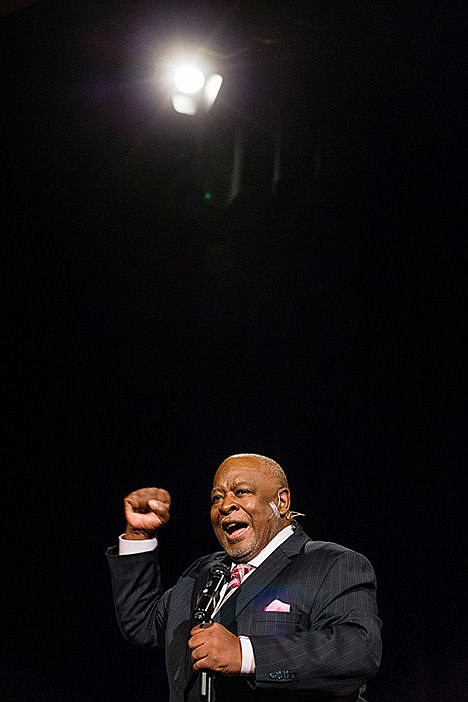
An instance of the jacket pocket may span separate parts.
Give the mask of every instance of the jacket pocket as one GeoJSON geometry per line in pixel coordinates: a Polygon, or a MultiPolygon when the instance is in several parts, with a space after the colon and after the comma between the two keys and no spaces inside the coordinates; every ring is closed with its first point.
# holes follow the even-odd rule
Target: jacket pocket
{"type": "Polygon", "coordinates": [[[263,612],[260,614],[256,614],[251,623],[252,634],[262,635],[267,634],[283,634],[290,633],[301,630],[300,624],[301,614],[297,612],[263,612]]]}

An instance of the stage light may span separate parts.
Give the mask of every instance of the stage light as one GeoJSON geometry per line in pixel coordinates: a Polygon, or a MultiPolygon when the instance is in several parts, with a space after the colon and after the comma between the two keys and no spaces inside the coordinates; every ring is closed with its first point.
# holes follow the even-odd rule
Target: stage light
{"type": "Polygon", "coordinates": [[[211,109],[217,98],[224,78],[218,73],[213,71],[209,61],[204,60],[203,57],[196,56],[195,58],[178,58],[170,60],[166,64],[167,83],[172,105],[176,112],[192,116],[202,112],[206,113],[211,109]]]}
{"type": "Polygon", "coordinates": [[[214,73],[207,79],[204,92],[205,102],[206,108],[210,109],[214,103],[219,93],[223,80],[222,75],[214,73]]]}
{"type": "Polygon", "coordinates": [[[171,99],[174,110],[179,113],[188,115],[192,116],[197,113],[197,105],[195,100],[191,96],[178,93],[179,94],[172,95],[171,99]]]}
{"type": "Polygon", "coordinates": [[[193,66],[181,66],[175,73],[174,78],[174,82],[178,90],[182,93],[191,95],[196,93],[201,90],[201,89],[205,83],[205,77],[201,70],[193,66]]]}

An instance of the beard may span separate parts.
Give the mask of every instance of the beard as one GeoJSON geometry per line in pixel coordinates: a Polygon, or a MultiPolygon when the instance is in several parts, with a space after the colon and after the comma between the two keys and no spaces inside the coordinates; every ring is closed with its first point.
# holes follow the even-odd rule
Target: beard
{"type": "Polygon", "coordinates": [[[223,549],[233,562],[241,563],[248,560],[252,553],[256,554],[262,549],[258,547],[260,542],[260,538],[254,535],[251,537],[246,539],[241,537],[238,542],[230,543],[226,542],[226,540],[218,537],[218,540],[223,549]]]}

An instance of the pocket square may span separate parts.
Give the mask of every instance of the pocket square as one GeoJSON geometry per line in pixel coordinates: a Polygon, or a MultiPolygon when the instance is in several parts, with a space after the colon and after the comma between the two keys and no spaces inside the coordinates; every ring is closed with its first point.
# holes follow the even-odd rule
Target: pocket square
{"type": "Polygon", "coordinates": [[[290,612],[291,607],[290,604],[283,602],[279,599],[275,599],[263,609],[266,612],[290,612]]]}

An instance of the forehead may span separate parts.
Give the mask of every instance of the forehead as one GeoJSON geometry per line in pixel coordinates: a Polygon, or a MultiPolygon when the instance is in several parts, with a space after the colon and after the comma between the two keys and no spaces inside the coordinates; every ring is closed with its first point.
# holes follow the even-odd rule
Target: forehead
{"type": "Polygon", "coordinates": [[[231,458],[223,462],[218,469],[214,477],[213,483],[213,487],[229,487],[234,484],[242,482],[248,482],[258,484],[266,483],[271,485],[273,481],[273,477],[270,473],[255,457],[245,456],[241,457],[231,458]]]}

